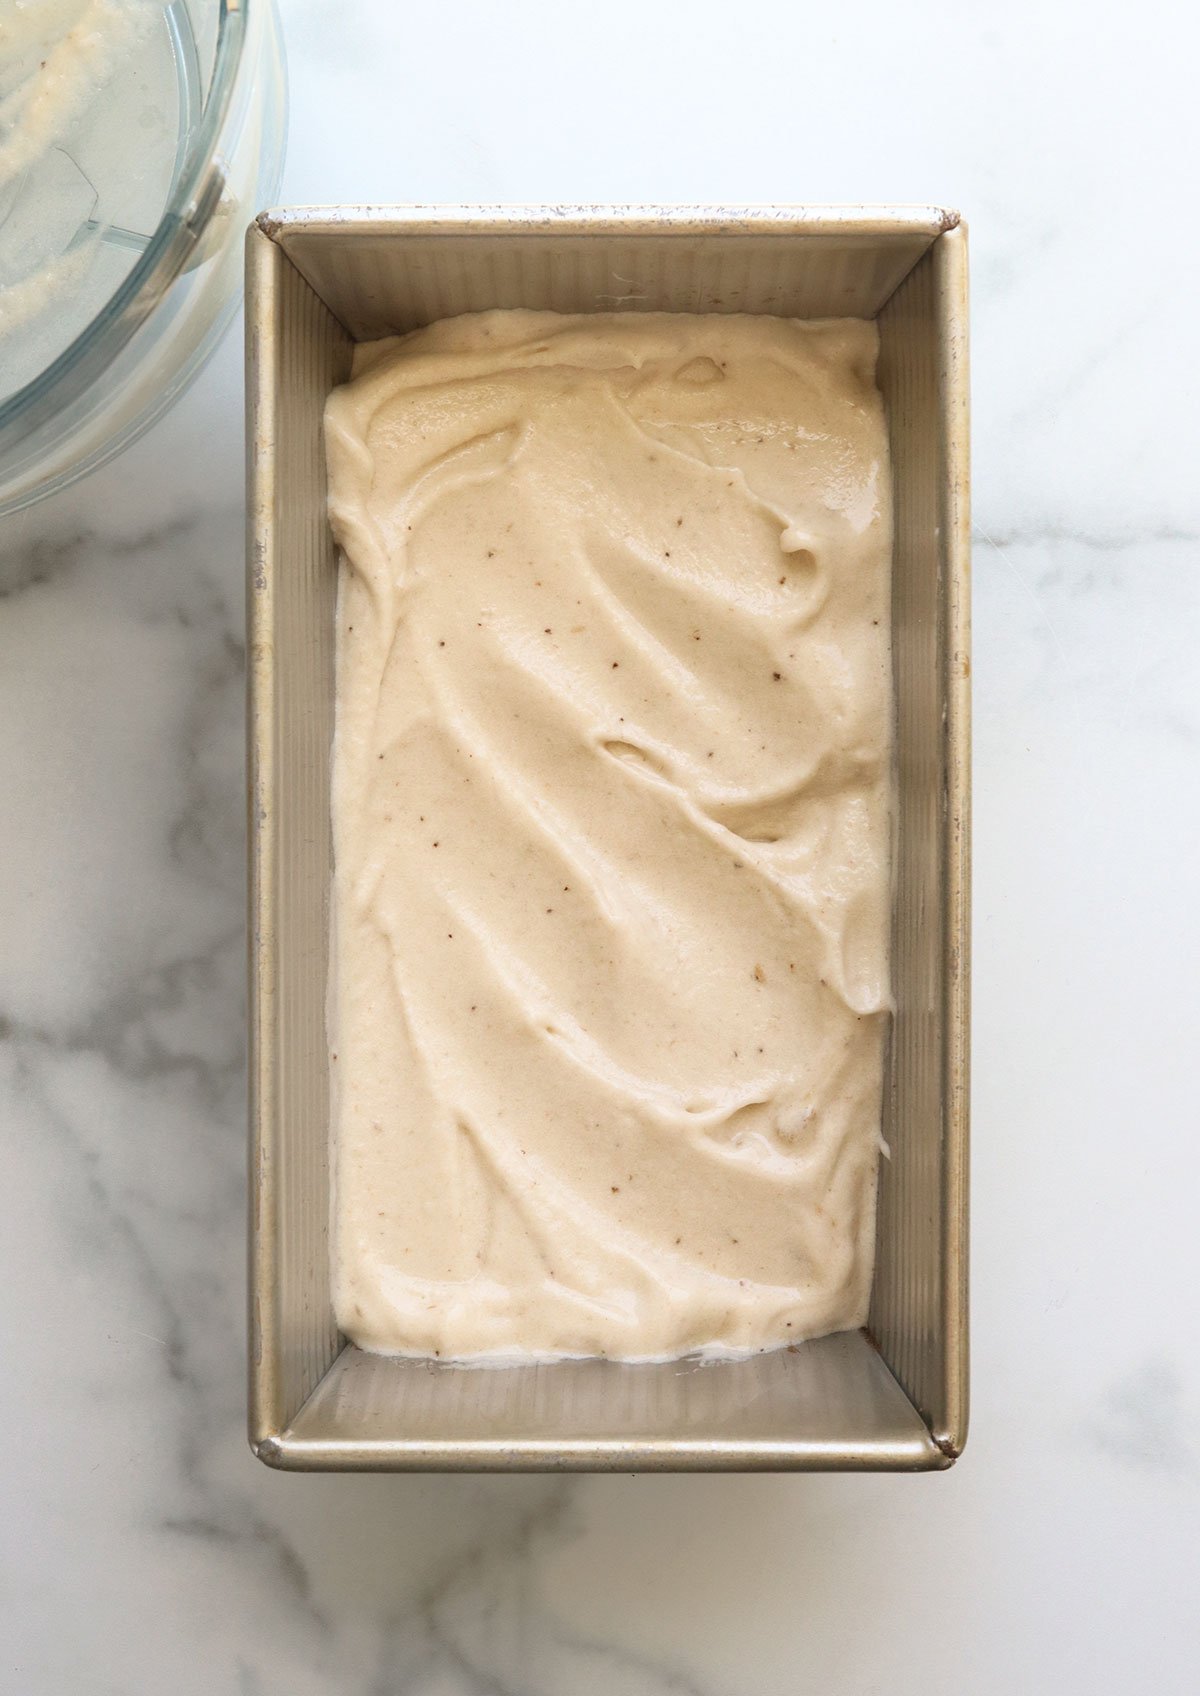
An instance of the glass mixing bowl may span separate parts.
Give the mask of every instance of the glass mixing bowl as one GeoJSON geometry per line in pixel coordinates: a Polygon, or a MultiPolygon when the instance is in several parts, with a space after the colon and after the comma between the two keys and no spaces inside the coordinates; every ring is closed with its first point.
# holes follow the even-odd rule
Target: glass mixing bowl
{"type": "Polygon", "coordinates": [[[283,158],[286,104],[283,53],[274,0],[4,0],[0,10],[0,512],[16,510],[85,474],[135,439],[178,397],[212,352],[236,309],[242,281],[242,232],[258,208],[276,199],[283,158]]]}

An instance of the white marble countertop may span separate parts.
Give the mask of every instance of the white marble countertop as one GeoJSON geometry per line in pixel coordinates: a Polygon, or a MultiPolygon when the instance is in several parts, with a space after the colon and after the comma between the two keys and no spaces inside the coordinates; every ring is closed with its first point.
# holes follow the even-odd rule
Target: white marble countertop
{"type": "Polygon", "coordinates": [[[976,807],[973,1431],[965,1456],[943,1477],[379,1478],[277,1476],[253,1461],[243,1438],[243,992],[241,351],[233,335],[185,401],[140,445],[88,482],[5,525],[0,619],[0,1093],[4,1162],[0,1690],[26,1696],[734,1696],[1146,1691],[1191,1696],[1200,1685],[1196,1590],[1200,1481],[1195,1148],[1200,807],[1200,506],[1195,395],[1200,350],[1193,71],[1200,33],[1178,6],[1077,4],[808,8],[786,3],[393,6],[385,0],[284,0],[293,89],[288,200],[930,200],[963,208],[972,225],[974,295],[976,807]]]}

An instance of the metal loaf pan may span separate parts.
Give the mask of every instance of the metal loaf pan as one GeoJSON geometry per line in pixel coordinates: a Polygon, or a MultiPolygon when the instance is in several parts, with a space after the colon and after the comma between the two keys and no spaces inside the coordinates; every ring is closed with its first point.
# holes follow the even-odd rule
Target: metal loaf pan
{"type": "Polygon", "coordinates": [[[956,215],[931,208],[349,208],[264,213],[248,234],[249,681],[251,1182],[250,1439],[263,1461],[290,1469],[938,1469],[954,1461],[965,1440],[967,1393],[968,830],[969,776],[966,234],[956,215]],[[348,375],[353,343],[465,311],[508,305],[578,311],[630,308],[876,318],[882,338],[879,379],[888,409],[894,483],[894,658],[898,791],[894,869],[893,976],[897,1004],[886,1077],[876,1273],[869,1328],[734,1363],[637,1365],[592,1360],[485,1370],[367,1356],[338,1336],[329,1296],[329,1116],[325,1006],[331,852],[329,806],[336,558],[326,518],[321,412],[328,391],[348,375]]]}

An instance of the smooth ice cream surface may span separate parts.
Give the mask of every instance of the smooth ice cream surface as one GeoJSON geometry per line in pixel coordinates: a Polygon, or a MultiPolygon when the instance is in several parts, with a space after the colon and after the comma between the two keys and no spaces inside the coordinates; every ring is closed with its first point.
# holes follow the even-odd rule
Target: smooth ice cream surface
{"type": "Polygon", "coordinates": [[[630,313],[575,317],[507,310],[469,316],[359,349],[354,378],[327,403],[330,514],[341,549],[333,790],[335,875],[330,1014],[334,1115],[334,1292],[339,1325],[365,1349],[448,1358],[595,1355],[632,1359],[751,1352],[864,1322],[870,1289],[888,990],[890,776],[889,479],[874,327],[866,322],[630,313]]]}

